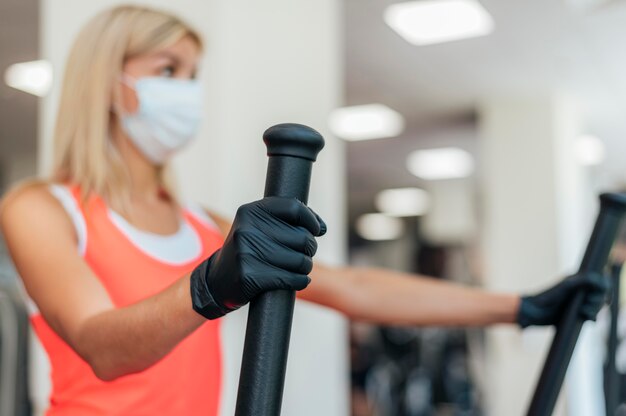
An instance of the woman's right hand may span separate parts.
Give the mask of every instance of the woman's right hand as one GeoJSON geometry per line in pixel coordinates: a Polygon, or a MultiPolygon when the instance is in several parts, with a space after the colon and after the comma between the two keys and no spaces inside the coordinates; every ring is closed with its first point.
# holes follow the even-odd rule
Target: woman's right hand
{"type": "Polygon", "coordinates": [[[326,225],[316,214],[297,199],[276,197],[267,197],[261,200],[244,205],[238,210],[231,229],[222,248],[198,266],[191,274],[191,291],[194,310],[208,319],[215,319],[244,305],[262,292],[281,289],[288,290],[303,290],[311,280],[307,275],[312,271],[312,258],[317,249],[316,237],[322,236],[326,230],[326,225]]]}

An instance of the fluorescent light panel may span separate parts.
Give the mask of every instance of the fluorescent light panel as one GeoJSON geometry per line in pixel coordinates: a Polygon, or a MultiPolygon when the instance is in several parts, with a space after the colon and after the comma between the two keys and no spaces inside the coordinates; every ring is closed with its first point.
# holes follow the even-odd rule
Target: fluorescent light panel
{"type": "Polygon", "coordinates": [[[427,212],[430,205],[430,195],[425,191],[418,188],[398,188],[394,189],[389,189],[382,191],[376,196],[375,201],[376,208],[383,213],[387,215],[400,217],[411,216],[420,216],[427,212]]]}
{"type": "Polygon", "coordinates": [[[13,64],[6,69],[4,76],[5,83],[9,86],[16,89],[41,97],[45,96],[49,91],[52,84],[53,75],[52,66],[47,60],[32,61],[13,64]]]}
{"type": "Polygon", "coordinates": [[[477,0],[420,0],[393,4],[387,7],[384,14],[384,19],[387,24],[402,37],[409,42],[416,45],[427,45],[487,35],[493,31],[494,25],[493,18],[477,0]]]}
{"type": "Polygon", "coordinates": [[[362,238],[373,241],[380,241],[398,239],[402,234],[404,229],[403,222],[399,218],[393,217],[378,213],[371,213],[369,214],[365,214],[358,218],[356,222],[356,231],[362,238]]]}
{"type": "Polygon", "coordinates": [[[408,170],[414,175],[422,179],[429,180],[437,180],[463,178],[471,175],[474,170],[474,160],[471,154],[462,149],[453,147],[440,148],[414,151],[408,156],[406,164],[408,170]]]}
{"type": "Polygon", "coordinates": [[[333,111],[329,118],[329,126],[332,132],[337,136],[350,141],[366,140],[392,137],[401,134],[404,129],[404,119],[399,113],[384,105],[380,104],[363,105],[339,108],[333,111]]]}

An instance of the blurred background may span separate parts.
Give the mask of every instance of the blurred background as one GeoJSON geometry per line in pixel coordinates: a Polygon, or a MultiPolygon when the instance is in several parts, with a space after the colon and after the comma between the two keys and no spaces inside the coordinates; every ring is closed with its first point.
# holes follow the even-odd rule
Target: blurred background
{"type": "MultiPolygon", "coordinates": [[[[201,31],[208,45],[200,73],[206,96],[206,115],[201,136],[174,161],[181,194],[231,217],[239,205],[262,196],[266,160],[261,135],[266,128],[281,121],[308,124],[324,134],[327,145],[314,169],[310,203],[329,224],[330,233],[320,242],[319,259],[327,263],[379,266],[423,274],[498,291],[524,292],[541,289],[577,268],[596,213],[598,192],[626,190],[626,53],[626,2],[619,0],[424,0],[401,2],[386,0],[225,0],[191,1],[142,0],[132,2],[174,11],[201,31]]],[[[300,302],[296,311],[283,411],[285,415],[371,416],[524,415],[551,335],[549,329],[456,329],[380,327],[360,322],[348,322],[336,313],[300,302]]],[[[98,11],[125,2],[105,0],[0,0],[0,195],[22,178],[47,175],[50,164],[52,131],[67,53],[78,30],[98,11]]],[[[46,358],[32,336],[26,349],[21,308],[5,312],[1,316],[17,315],[18,328],[3,323],[0,397],[18,397],[14,406],[26,415],[25,396],[36,415],[45,409],[49,385],[46,358]],[[7,361],[9,350],[21,358],[7,361]]],[[[604,311],[597,325],[586,324],[555,414],[605,416],[602,381],[607,315],[604,311]]],[[[227,317],[225,331],[226,371],[222,415],[233,413],[246,310],[227,317]]],[[[0,283],[12,294],[17,277],[4,248],[0,247],[0,283]]]]}

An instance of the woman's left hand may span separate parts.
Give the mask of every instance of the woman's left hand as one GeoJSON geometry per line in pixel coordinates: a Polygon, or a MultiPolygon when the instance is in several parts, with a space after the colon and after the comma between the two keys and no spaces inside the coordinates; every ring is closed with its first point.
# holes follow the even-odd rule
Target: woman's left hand
{"type": "Polygon", "coordinates": [[[610,285],[608,279],[600,273],[589,272],[587,273],[579,273],[566,278],[554,286],[540,293],[533,295],[522,296],[516,322],[523,328],[533,325],[556,325],[559,321],[568,304],[578,291],[585,291],[585,297],[580,311],[581,317],[585,320],[595,320],[597,313],[603,305],[610,285]]]}

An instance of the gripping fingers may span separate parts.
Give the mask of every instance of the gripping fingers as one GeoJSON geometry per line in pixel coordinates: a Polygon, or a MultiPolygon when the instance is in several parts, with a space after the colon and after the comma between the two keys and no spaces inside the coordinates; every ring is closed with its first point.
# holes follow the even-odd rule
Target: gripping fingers
{"type": "Polygon", "coordinates": [[[583,318],[587,320],[595,320],[597,314],[603,305],[605,300],[604,292],[589,293],[586,297],[584,303],[580,311],[583,318]]]}
{"type": "Polygon", "coordinates": [[[313,267],[313,262],[311,257],[301,253],[291,250],[280,250],[282,252],[268,260],[271,265],[280,269],[283,269],[288,272],[306,275],[310,273],[313,267]]]}
{"type": "Polygon", "coordinates": [[[311,280],[307,275],[287,272],[281,273],[279,278],[281,281],[284,289],[300,291],[307,287],[311,280]]]}
{"type": "Polygon", "coordinates": [[[598,308],[594,305],[585,305],[580,309],[580,314],[583,319],[588,320],[595,321],[598,312],[598,308]]]}
{"type": "Polygon", "coordinates": [[[326,229],[326,226],[317,215],[309,208],[301,202],[294,198],[267,197],[262,200],[262,207],[275,217],[293,226],[299,227],[303,227],[315,236],[322,236],[326,229]]]}
{"type": "Polygon", "coordinates": [[[318,246],[317,242],[314,236],[305,229],[300,228],[296,232],[279,234],[279,236],[271,236],[277,243],[290,249],[305,254],[310,257],[314,256],[317,250],[318,246]]]}
{"type": "Polygon", "coordinates": [[[302,274],[307,274],[311,272],[313,266],[312,257],[317,247],[314,239],[308,232],[304,231],[297,233],[286,233],[277,241],[256,230],[248,230],[235,233],[234,237],[238,243],[240,256],[246,262],[257,267],[265,267],[265,265],[269,265],[292,272],[302,274]],[[285,243],[286,241],[291,243],[297,249],[292,249],[285,243]],[[313,252],[309,256],[308,252],[313,252]],[[298,241],[297,245],[294,241],[298,241]]]}
{"type": "Polygon", "coordinates": [[[320,225],[320,233],[316,236],[322,236],[326,234],[327,230],[327,226],[326,224],[320,216],[313,210],[309,208],[313,214],[314,214],[320,225]]]}
{"type": "Polygon", "coordinates": [[[610,282],[608,278],[603,275],[599,273],[591,273],[585,276],[584,283],[589,289],[596,291],[606,292],[610,287],[610,282]]]}
{"type": "Polygon", "coordinates": [[[255,291],[254,296],[266,291],[277,290],[301,290],[307,287],[311,279],[307,276],[303,274],[291,273],[285,270],[276,268],[271,269],[269,268],[261,272],[253,272],[248,275],[248,279],[252,282],[254,282],[255,291]]]}

